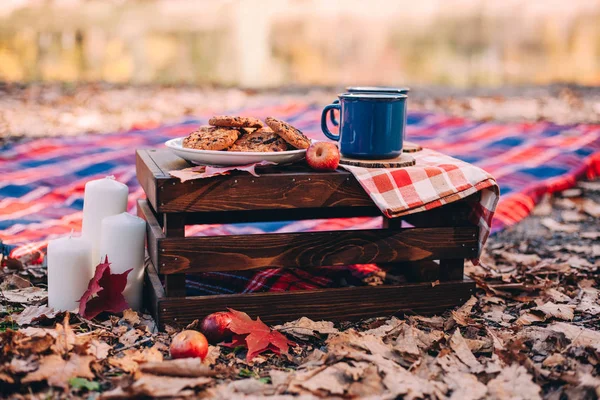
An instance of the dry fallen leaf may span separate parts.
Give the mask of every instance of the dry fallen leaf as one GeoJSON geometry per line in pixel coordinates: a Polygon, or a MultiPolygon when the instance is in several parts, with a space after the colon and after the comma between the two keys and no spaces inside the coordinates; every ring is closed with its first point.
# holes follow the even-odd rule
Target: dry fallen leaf
{"type": "Polygon", "coordinates": [[[575,210],[566,210],[561,212],[561,219],[565,222],[569,223],[574,222],[580,222],[586,220],[586,216],[575,210]]]}
{"type": "Polygon", "coordinates": [[[311,337],[317,337],[321,335],[325,335],[337,333],[339,332],[334,326],[333,322],[327,321],[319,321],[317,322],[305,317],[299,319],[291,322],[288,322],[283,325],[274,326],[273,329],[296,337],[307,341],[311,337]]]}
{"type": "Polygon", "coordinates": [[[343,395],[353,380],[349,371],[353,368],[347,363],[343,362],[339,362],[322,370],[308,379],[300,383],[300,386],[316,395],[343,395]]]}
{"type": "Polygon", "coordinates": [[[560,365],[564,364],[566,360],[564,356],[559,353],[555,353],[545,359],[542,363],[543,366],[547,368],[551,368],[560,365]]]}
{"type": "Polygon", "coordinates": [[[376,366],[369,364],[368,365],[363,372],[360,380],[352,382],[347,391],[348,398],[363,398],[384,392],[385,390],[381,377],[376,366]]]}
{"type": "Polygon", "coordinates": [[[150,362],[140,365],[140,372],[158,375],[162,375],[184,377],[200,377],[213,376],[217,373],[202,362],[202,360],[198,358],[185,358],[183,359],[169,360],[158,362],[150,362]]]}
{"type": "Polygon", "coordinates": [[[140,323],[140,318],[137,312],[131,309],[125,309],[123,312],[123,319],[130,323],[133,327],[134,326],[140,323]]]}
{"type": "Polygon", "coordinates": [[[59,354],[53,354],[43,357],[40,361],[40,365],[39,369],[26,375],[21,381],[23,383],[29,383],[46,380],[50,386],[54,386],[66,388],[70,379],[74,377],[93,379],[94,375],[90,369],[90,363],[94,361],[94,357],[86,355],[82,356],[72,353],[68,360],[64,360],[59,354]]]}
{"type": "Polygon", "coordinates": [[[103,360],[107,358],[109,353],[112,348],[112,346],[105,342],[95,339],[91,339],[88,343],[85,353],[86,354],[93,356],[98,360],[103,360]]]}
{"type": "Polygon", "coordinates": [[[545,291],[544,292],[545,295],[549,297],[555,302],[562,303],[566,302],[570,302],[572,299],[558,290],[554,288],[550,288],[545,291]]]}
{"type": "Polygon", "coordinates": [[[533,382],[532,377],[525,368],[517,364],[503,368],[500,374],[489,382],[487,383],[489,399],[500,400],[516,399],[529,400],[536,400],[541,399],[540,395],[541,389],[538,385],[533,382]]]}
{"type": "Polygon", "coordinates": [[[143,334],[143,332],[142,332],[137,329],[131,329],[129,330],[119,337],[119,342],[125,346],[125,347],[129,347],[134,345],[140,338],[143,334]]]}
{"type": "Polygon", "coordinates": [[[487,312],[484,313],[483,316],[486,319],[494,322],[500,325],[505,326],[509,326],[509,323],[515,319],[515,317],[511,315],[504,312],[506,307],[502,305],[492,305],[487,312]]]}
{"type": "Polygon", "coordinates": [[[591,287],[586,288],[581,288],[581,299],[580,303],[576,306],[576,311],[588,314],[595,315],[600,314],[600,306],[599,302],[600,292],[599,290],[591,287]]]}
{"type": "Polygon", "coordinates": [[[485,369],[483,367],[476,358],[471,351],[465,340],[461,334],[459,329],[456,329],[450,340],[450,346],[457,356],[464,364],[468,366],[473,373],[478,373],[483,371],[485,369]]]}
{"type": "MultiPolygon", "coordinates": [[[[159,376],[148,374],[141,374],[133,383],[127,386],[117,388],[111,391],[103,393],[101,399],[142,397],[146,396],[154,398],[166,397],[171,398],[182,395],[182,391],[187,388],[192,389],[198,388],[206,385],[212,382],[211,378],[204,377],[190,378],[159,376]]],[[[192,395],[192,392],[186,395],[192,395]]]]}
{"type": "Polygon", "coordinates": [[[163,357],[162,353],[153,347],[151,348],[145,348],[140,350],[132,349],[128,349],[123,351],[119,354],[109,358],[108,360],[109,364],[119,368],[128,373],[132,373],[138,370],[140,364],[151,362],[159,362],[163,361],[163,357]]]}
{"type": "Polygon", "coordinates": [[[589,346],[600,352],[600,331],[597,331],[563,322],[555,322],[548,326],[547,329],[556,332],[563,333],[571,342],[572,346],[589,346]]]}
{"type": "Polygon", "coordinates": [[[568,320],[572,320],[574,316],[575,305],[560,304],[556,304],[551,302],[548,302],[533,309],[540,311],[547,317],[553,317],[559,319],[568,320]]]}
{"type": "Polygon", "coordinates": [[[203,364],[208,366],[216,364],[217,361],[221,353],[221,347],[219,346],[215,346],[209,345],[209,347],[208,352],[206,356],[203,360],[203,364]]]}
{"type": "Polygon", "coordinates": [[[458,324],[462,326],[468,326],[471,320],[470,315],[471,315],[473,306],[477,303],[477,298],[472,295],[466,303],[456,310],[452,312],[452,316],[454,320],[458,324]]]}
{"type": "Polygon", "coordinates": [[[496,253],[500,256],[505,260],[511,263],[519,264],[525,266],[533,266],[539,263],[542,259],[536,254],[529,254],[511,253],[504,251],[496,253]]]}
{"type": "Polygon", "coordinates": [[[451,400],[476,400],[484,398],[487,392],[487,386],[478,381],[477,377],[471,374],[458,372],[451,372],[444,376],[444,381],[448,386],[449,389],[452,393],[450,397],[451,400]]]}
{"type": "Polygon", "coordinates": [[[530,325],[533,323],[541,322],[545,321],[545,317],[540,315],[535,314],[530,312],[526,312],[522,314],[521,314],[518,319],[517,318],[516,324],[521,325],[530,325]]]}
{"type": "Polygon", "coordinates": [[[581,238],[590,239],[595,240],[600,238],[600,232],[582,232],[580,235],[581,238]]]}
{"type": "Polygon", "coordinates": [[[400,321],[397,317],[392,317],[384,322],[385,323],[375,328],[370,329],[364,332],[364,334],[371,335],[379,337],[385,337],[389,334],[394,331],[402,324],[404,324],[404,321],[400,321]]]}
{"type": "Polygon", "coordinates": [[[409,358],[415,360],[422,354],[419,348],[413,327],[405,323],[400,326],[400,331],[393,348],[400,354],[406,358],[409,358]]]}
{"type": "Polygon", "coordinates": [[[599,218],[600,216],[600,204],[597,203],[592,200],[593,199],[585,198],[582,204],[582,210],[587,214],[595,218],[599,218]]]}
{"type": "Polygon", "coordinates": [[[36,305],[32,305],[27,307],[15,318],[15,322],[19,325],[28,325],[35,321],[38,321],[44,319],[51,319],[55,317],[61,311],[55,310],[45,305],[41,306],[36,305]]]}
{"type": "Polygon", "coordinates": [[[26,359],[20,359],[14,358],[10,361],[9,368],[10,372],[14,374],[23,374],[37,370],[39,368],[39,364],[36,356],[32,355],[26,359]]]}
{"type": "Polygon", "coordinates": [[[65,355],[71,350],[72,350],[76,342],[76,337],[74,332],[69,323],[69,313],[67,313],[63,321],[63,324],[57,323],[55,329],[56,336],[55,337],[55,343],[52,347],[52,350],[59,354],[65,355]]]}
{"type": "Polygon", "coordinates": [[[541,220],[541,224],[550,230],[555,232],[559,232],[572,233],[576,232],[580,229],[579,225],[571,224],[563,224],[556,221],[550,218],[545,218],[541,220]]]}
{"type": "Polygon", "coordinates": [[[28,287],[24,288],[10,290],[6,290],[2,291],[2,299],[7,302],[12,303],[25,305],[36,304],[41,303],[47,299],[47,291],[38,287],[28,287]]]}

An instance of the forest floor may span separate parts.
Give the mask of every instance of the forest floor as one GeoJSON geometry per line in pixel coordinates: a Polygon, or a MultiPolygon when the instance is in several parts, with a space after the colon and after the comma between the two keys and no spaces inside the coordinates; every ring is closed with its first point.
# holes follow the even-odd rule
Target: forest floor
{"type": "MultiPolygon", "coordinates": [[[[479,265],[466,264],[466,273],[479,284],[475,295],[462,306],[435,317],[406,314],[339,324],[302,319],[275,328],[293,342],[284,356],[267,351],[248,361],[244,347],[211,346],[206,360],[170,360],[168,349],[176,329],[157,333],[151,317],[130,311],[89,320],[48,310],[38,292],[46,277],[42,269],[27,266],[20,270],[5,268],[0,271],[0,396],[7,398],[121,398],[134,396],[232,398],[370,398],[537,399],[594,399],[600,397],[600,240],[600,182],[579,182],[576,188],[545,198],[532,215],[515,226],[490,237],[479,265]]],[[[77,88],[0,86],[0,132],[7,143],[25,137],[112,131],[134,127],[137,120],[159,124],[176,121],[199,112],[199,104],[208,109],[231,108],[259,104],[262,93],[234,90],[167,88],[118,88],[89,85],[77,88]],[[117,98],[129,107],[118,112],[117,98]]],[[[411,106],[475,118],[502,120],[548,120],[559,123],[600,122],[600,91],[562,86],[530,89],[483,97],[476,93],[431,92],[411,99],[411,106]]],[[[336,90],[304,89],[301,94],[282,91],[282,97],[327,102],[336,90]]]]}

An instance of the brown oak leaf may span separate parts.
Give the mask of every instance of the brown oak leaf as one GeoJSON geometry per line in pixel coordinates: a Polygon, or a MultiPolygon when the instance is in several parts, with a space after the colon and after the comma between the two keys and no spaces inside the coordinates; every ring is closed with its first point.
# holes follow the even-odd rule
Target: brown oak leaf
{"type": "Polygon", "coordinates": [[[90,369],[90,363],[94,361],[94,357],[86,355],[82,356],[73,353],[68,360],[64,360],[59,354],[52,354],[41,359],[39,369],[26,375],[21,381],[23,383],[28,383],[46,380],[50,386],[54,386],[58,387],[67,388],[69,380],[74,377],[93,379],[94,375],[90,369]]]}

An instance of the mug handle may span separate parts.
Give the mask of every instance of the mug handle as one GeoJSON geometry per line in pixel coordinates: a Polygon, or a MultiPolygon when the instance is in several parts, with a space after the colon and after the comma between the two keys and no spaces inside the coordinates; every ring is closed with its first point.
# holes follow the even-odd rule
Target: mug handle
{"type": "MultiPolygon", "coordinates": [[[[335,126],[339,126],[339,123],[335,117],[335,116],[334,112],[331,112],[330,115],[330,119],[331,123],[335,126]]],[[[339,104],[339,99],[337,99],[333,101],[332,104],[339,104]]]]}
{"type": "Polygon", "coordinates": [[[324,134],[330,139],[335,141],[339,141],[339,135],[340,134],[336,135],[330,132],[327,126],[327,113],[335,109],[336,109],[341,112],[341,106],[338,104],[333,103],[335,104],[330,104],[326,106],[323,110],[321,118],[321,127],[324,134]]]}

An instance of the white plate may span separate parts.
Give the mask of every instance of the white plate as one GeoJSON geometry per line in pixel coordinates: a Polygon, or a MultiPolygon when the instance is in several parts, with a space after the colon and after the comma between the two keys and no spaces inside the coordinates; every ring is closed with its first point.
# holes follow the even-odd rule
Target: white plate
{"type": "Polygon", "coordinates": [[[199,150],[184,148],[182,144],[184,137],[169,140],[164,144],[178,156],[199,165],[211,165],[222,166],[243,165],[261,162],[262,161],[268,161],[279,164],[286,164],[298,161],[305,157],[306,149],[277,152],[235,152],[207,150],[199,150]]]}

